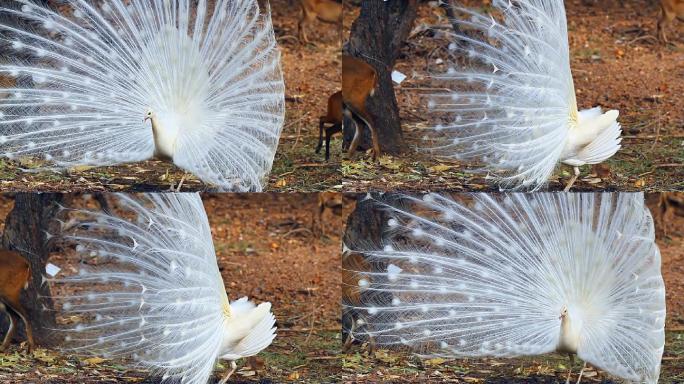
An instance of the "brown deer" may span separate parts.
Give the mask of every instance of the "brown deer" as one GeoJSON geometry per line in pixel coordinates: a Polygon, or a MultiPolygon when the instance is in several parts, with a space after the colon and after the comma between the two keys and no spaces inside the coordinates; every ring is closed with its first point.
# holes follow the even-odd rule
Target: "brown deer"
{"type": "Polygon", "coordinates": [[[343,55],[342,60],[342,91],[345,110],[344,114],[351,118],[355,126],[355,133],[348,150],[348,158],[352,158],[357,148],[362,135],[363,126],[367,126],[371,133],[373,153],[373,160],[377,159],[380,154],[379,140],[372,115],[367,111],[366,102],[369,97],[373,96],[378,77],[375,69],[367,63],[357,58],[351,56],[343,55]]]}
{"type": "Polygon", "coordinates": [[[341,29],[343,10],[343,5],[332,0],[299,0],[300,5],[302,12],[298,26],[298,33],[300,41],[307,44],[309,41],[306,32],[306,28],[316,19],[323,22],[330,23],[339,24],[341,29]]]}
{"type": "Polygon", "coordinates": [[[664,43],[668,43],[668,41],[665,30],[675,18],[679,19],[680,21],[684,21],[684,0],[660,0],[661,11],[657,26],[658,39],[664,43]]]}
{"type": "Polygon", "coordinates": [[[17,326],[19,319],[23,321],[25,326],[28,343],[28,351],[30,354],[35,345],[32,332],[27,313],[20,302],[20,295],[23,289],[27,289],[31,275],[31,271],[30,266],[26,259],[17,252],[4,250],[0,252],[0,310],[8,314],[10,323],[9,328],[2,344],[0,347],[0,351],[4,351],[9,345],[15,335],[17,326]]]}
{"type": "Polygon", "coordinates": [[[341,193],[337,192],[321,192],[317,194],[318,196],[318,210],[313,219],[313,232],[317,235],[325,235],[323,217],[326,210],[330,210],[332,214],[341,219],[343,204],[343,198],[341,193]]]}
{"type": "Polygon", "coordinates": [[[338,91],[328,98],[327,115],[319,117],[319,141],[315,152],[319,154],[322,147],[324,129],[325,131],[325,143],[326,147],[325,156],[325,160],[328,161],[330,156],[330,151],[329,149],[331,138],[334,134],[342,131],[343,110],[343,103],[342,92],[338,91]],[[326,124],[333,124],[329,127],[325,127],[326,124]]]}

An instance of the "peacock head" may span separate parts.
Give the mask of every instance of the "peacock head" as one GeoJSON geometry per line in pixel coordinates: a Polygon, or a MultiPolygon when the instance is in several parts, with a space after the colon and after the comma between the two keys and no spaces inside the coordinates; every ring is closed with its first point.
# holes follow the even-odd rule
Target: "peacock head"
{"type": "Polygon", "coordinates": [[[146,122],[147,120],[151,120],[155,118],[154,111],[153,113],[152,109],[148,109],[145,115],[143,122],[146,122]]]}
{"type": "Polygon", "coordinates": [[[568,309],[566,305],[564,305],[561,310],[561,313],[559,317],[559,320],[564,320],[568,315],[568,309]]]}

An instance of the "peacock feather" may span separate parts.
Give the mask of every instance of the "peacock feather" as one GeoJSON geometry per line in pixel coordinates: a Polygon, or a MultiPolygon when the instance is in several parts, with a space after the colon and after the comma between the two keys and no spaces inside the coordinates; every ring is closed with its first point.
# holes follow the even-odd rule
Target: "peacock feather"
{"type": "Polygon", "coordinates": [[[465,18],[455,20],[464,32],[448,34],[449,50],[452,56],[466,57],[469,62],[466,69],[454,59],[448,63],[445,71],[433,75],[434,88],[444,88],[448,91],[432,93],[427,104],[438,121],[433,131],[434,135],[426,137],[434,142],[430,150],[438,155],[482,165],[474,171],[485,172],[504,189],[523,189],[536,190],[545,185],[560,162],[574,167],[602,162],[616,153],[620,147],[621,128],[617,121],[618,111],[602,112],[600,107],[582,111],[578,110],[571,68],[566,17],[563,0],[494,0],[493,5],[499,18],[464,8],[460,9],[465,18]]]}
{"type": "Polygon", "coordinates": [[[8,97],[0,98],[0,156],[12,159],[39,157],[59,167],[86,165],[103,166],[149,159],[155,157],[168,160],[221,190],[260,191],[271,169],[284,119],[284,88],[278,51],[269,13],[263,15],[256,0],[231,1],[227,0],[111,1],[67,0],[68,11],[59,12],[27,0],[9,0],[0,4],[0,49],[8,53],[0,59],[0,75],[15,78],[15,86],[0,89],[8,97]]]}
{"type": "Polygon", "coordinates": [[[208,380],[218,359],[235,360],[257,354],[271,343],[275,336],[275,322],[270,303],[253,304],[246,297],[230,302],[217,264],[208,221],[199,194],[148,194],[143,196],[117,195],[117,214],[79,210],[72,211],[69,227],[76,228],[63,236],[91,265],[84,264],[77,274],[50,281],[68,289],[69,294],[54,297],[65,327],[58,330],[64,336],[66,349],[76,352],[99,355],[108,358],[121,358],[136,366],[149,369],[164,378],[179,379],[184,383],[205,384],[208,380]]]}
{"type": "Polygon", "coordinates": [[[403,196],[390,202],[386,199],[365,201],[388,218],[381,243],[355,250],[367,255],[366,267],[346,272],[357,279],[346,283],[357,292],[353,300],[346,300],[347,307],[362,314],[368,334],[379,345],[413,348],[419,354],[457,357],[538,355],[556,351],[572,354],[611,374],[635,382],[657,383],[665,339],[665,291],[660,269],[660,253],[655,242],[653,221],[641,194],[537,194],[477,194],[454,197],[430,193],[422,198],[403,196]]]}

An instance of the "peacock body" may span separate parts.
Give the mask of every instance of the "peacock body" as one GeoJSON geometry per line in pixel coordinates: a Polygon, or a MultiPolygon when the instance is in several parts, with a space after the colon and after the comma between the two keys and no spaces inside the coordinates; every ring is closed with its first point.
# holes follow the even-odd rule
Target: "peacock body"
{"type": "Polygon", "coordinates": [[[109,358],[125,358],[166,378],[179,379],[186,383],[206,384],[219,358],[229,360],[235,370],[235,360],[255,355],[270,345],[275,336],[275,320],[268,302],[256,305],[245,297],[229,302],[217,263],[207,218],[199,194],[148,194],[140,197],[123,195],[117,197],[122,213],[118,215],[80,210],[72,213],[77,230],[63,236],[70,243],[76,244],[76,250],[87,258],[97,257],[97,266],[82,266],[78,274],[53,280],[57,284],[71,287],[70,294],[55,297],[62,318],[68,323],[59,331],[65,334],[66,347],[77,352],[100,355],[109,358]]]}
{"type": "Polygon", "coordinates": [[[273,162],[284,118],[284,89],[279,54],[269,14],[262,14],[256,0],[233,1],[181,0],[144,2],[67,0],[70,11],[57,12],[27,0],[13,0],[0,5],[0,46],[10,54],[0,60],[0,74],[17,79],[17,86],[0,89],[7,97],[0,100],[0,155],[9,158],[40,157],[62,168],[83,165],[106,165],[150,159],[154,156],[168,160],[221,190],[258,191],[262,189],[273,162]]]}
{"type": "Polygon", "coordinates": [[[356,250],[366,254],[368,268],[349,271],[358,279],[346,283],[358,291],[355,301],[345,301],[349,308],[362,314],[368,334],[379,345],[409,347],[422,354],[456,357],[540,355],[556,351],[574,355],[611,374],[635,382],[657,383],[665,339],[665,291],[660,269],[660,254],[654,239],[653,221],[641,194],[476,194],[454,198],[430,193],[422,198],[404,196],[393,202],[370,200],[389,219],[382,243],[356,250]]]}
{"type": "Polygon", "coordinates": [[[563,0],[493,0],[493,6],[504,16],[502,21],[465,8],[459,10],[470,17],[457,20],[458,25],[467,28],[468,33],[451,33],[449,49],[453,53],[464,53],[474,63],[479,63],[474,68],[462,69],[453,61],[446,71],[434,76],[435,81],[448,91],[430,95],[429,107],[441,117],[434,130],[436,143],[431,149],[436,153],[454,159],[470,161],[483,164],[479,171],[487,172],[504,189],[538,189],[546,184],[559,162],[575,167],[603,162],[619,150],[621,129],[617,120],[619,113],[613,110],[604,113],[600,107],[579,111],[577,102],[571,69],[566,17],[563,0]]]}

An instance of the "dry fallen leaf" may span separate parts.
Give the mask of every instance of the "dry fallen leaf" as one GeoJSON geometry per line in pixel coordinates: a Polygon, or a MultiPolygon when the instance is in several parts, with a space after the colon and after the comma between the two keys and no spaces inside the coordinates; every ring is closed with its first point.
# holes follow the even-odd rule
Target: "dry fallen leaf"
{"type": "Polygon", "coordinates": [[[433,173],[439,173],[443,172],[456,168],[456,166],[443,164],[439,164],[428,168],[433,173]]]}
{"type": "Polygon", "coordinates": [[[93,358],[84,359],[83,362],[87,365],[96,365],[100,364],[105,361],[105,359],[98,357],[91,357],[93,358]]]}

